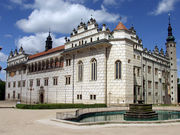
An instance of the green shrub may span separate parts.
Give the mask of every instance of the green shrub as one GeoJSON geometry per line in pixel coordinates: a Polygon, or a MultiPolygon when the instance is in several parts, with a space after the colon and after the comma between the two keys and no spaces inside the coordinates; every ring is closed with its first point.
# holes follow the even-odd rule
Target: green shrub
{"type": "Polygon", "coordinates": [[[106,107],[106,104],[35,104],[31,105],[27,104],[17,104],[16,107],[20,109],[63,109],[78,108],[99,108],[106,107]]]}

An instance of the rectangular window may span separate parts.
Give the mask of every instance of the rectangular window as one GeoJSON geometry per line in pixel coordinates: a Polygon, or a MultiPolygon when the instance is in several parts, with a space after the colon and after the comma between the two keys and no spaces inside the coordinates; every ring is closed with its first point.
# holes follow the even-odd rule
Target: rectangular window
{"type": "Polygon", "coordinates": [[[155,75],[158,75],[158,68],[155,68],[155,75]]]}
{"type": "Polygon", "coordinates": [[[90,38],[90,42],[94,41],[92,40],[94,39],[90,38]]]}
{"type": "Polygon", "coordinates": [[[21,74],[21,70],[19,70],[19,74],[21,74]]]}
{"type": "Polygon", "coordinates": [[[45,78],[44,81],[44,86],[48,86],[48,78],[45,78]]]}
{"type": "Polygon", "coordinates": [[[55,77],[53,79],[53,85],[58,85],[58,79],[59,78],[55,77]]]}
{"type": "Polygon", "coordinates": [[[96,100],[96,95],[90,95],[90,100],[96,100]]]}
{"type": "Polygon", "coordinates": [[[145,65],[143,63],[143,72],[145,72],[145,65]]]}
{"type": "Polygon", "coordinates": [[[158,89],[158,82],[155,82],[155,89],[158,89]]]}
{"type": "Polygon", "coordinates": [[[66,66],[70,66],[71,64],[71,59],[66,59],[66,66]]]}
{"type": "Polygon", "coordinates": [[[78,100],[82,100],[82,94],[78,94],[77,97],[78,100]]]}
{"type": "Polygon", "coordinates": [[[13,87],[16,87],[16,82],[13,82],[13,87]]]}
{"type": "Polygon", "coordinates": [[[18,92],[18,99],[20,99],[20,94],[18,92]]]}
{"type": "Polygon", "coordinates": [[[24,75],[26,73],[26,69],[24,69],[23,72],[24,75]]]}
{"type": "Polygon", "coordinates": [[[66,85],[70,85],[70,81],[71,77],[70,76],[66,76],[66,85]]]}
{"type": "Polygon", "coordinates": [[[39,86],[40,86],[40,79],[37,79],[36,81],[36,85],[39,86]]]}
{"type": "Polygon", "coordinates": [[[10,99],[10,93],[8,93],[8,99],[10,99]]]}
{"type": "Polygon", "coordinates": [[[83,79],[83,64],[84,63],[80,62],[78,64],[78,81],[82,81],[83,79]]]}
{"type": "Polygon", "coordinates": [[[151,81],[148,81],[148,88],[152,89],[151,88],[151,81]]]}
{"type": "Polygon", "coordinates": [[[165,77],[165,71],[162,71],[162,77],[165,77]]]}
{"type": "Polygon", "coordinates": [[[21,87],[21,81],[18,81],[18,87],[21,87]]]}
{"type": "Polygon", "coordinates": [[[116,79],[121,79],[121,60],[120,62],[119,60],[115,62],[116,70],[116,79]]]}
{"type": "Polygon", "coordinates": [[[139,78],[140,74],[140,69],[138,67],[137,71],[137,75],[139,78]]]}
{"type": "Polygon", "coordinates": [[[26,81],[24,79],[23,83],[23,87],[25,87],[26,81]]]}
{"type": "Polygon", "coordinates": [[[13,91],[13,99],[15,99],[15,91],[13,91]]]}
{"type": "Polygon", "coordinates": [[[8,83],[8,88],[12,87],[11,86],[11,83],[9,81],[8,83]]]}
{"type": "Polygon", "coordinates": [[[148,66],[148,73],[151,74],[151,66],[148,66]]]}
{"type": "Polygon", "coordinates": [[[33,87],[33,80],[30,80],[30,87],[33,87]]]}

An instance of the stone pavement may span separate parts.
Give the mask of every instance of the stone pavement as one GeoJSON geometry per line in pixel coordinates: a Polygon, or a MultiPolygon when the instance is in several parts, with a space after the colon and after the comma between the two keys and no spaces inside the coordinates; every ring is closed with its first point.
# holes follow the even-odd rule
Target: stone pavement
{"type": "MultiPolygon", "coordinates": [[[[0,111],[0,135],[179,135],[180,133],[179,131],[180,123],[157,124],[137,124],[130,125],[116,124],[97,125],[89,126],[77,126],[65,124],[57,122],[51,121],[52,118],[55,118],[56,114],[56,112],[62,112],[73,111],[76,109],[66,109],[44,110],[24,110],[13,108],[1,108],[0,111]]],[[[15,105],[14,103],[10,103],[0,102],[0,106],[10,106],[15,105]]]]}
{"type": "Polygon", "coordinates": [[[16,105],[16,101],[0,101],[0,108],[14,108],[16,105]]]}

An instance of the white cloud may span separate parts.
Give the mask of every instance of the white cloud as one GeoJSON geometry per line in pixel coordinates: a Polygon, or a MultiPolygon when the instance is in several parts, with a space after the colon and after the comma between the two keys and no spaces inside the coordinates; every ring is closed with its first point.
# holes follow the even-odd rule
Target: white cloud
{"type": "MultiPolygon", "coordinates": [[[[45,42],[48,35],[48,33],[36,33],[35,35],[25,36],[17,40],[16,43],[17,47],[20,48],[22,46],[24,49],[26,53],[32,54],[46,50],[45,49],[45,42]]],[[[58,38],[55,37],[55,35],[51,34],[53,42],[53,47],[56,47],[64,44],[64,37],[58,38]]]]}
{"type": "MultiPolygon", "coordinates": [[[[29,4],[28,1],[28,0],[10,0],[10,2],[20,6],[21,9],[31,9],[29,8],[33,9],[33,4],[29,4]]],[[[6,5],[7,8],[11,10],[14,8],[14,5],[6,5]]]]}
{"type": "MultiPolygon", "coordinates": [[[[134,0],[103,0],[103,3],[101,3],[107,6],[112,5],[118,5],[124,2],[130,2],[134,0]]],[[[99,0],[94,0],[96,2],[99,0]]]]}
{"type": "Polygon", "coordinates": [[[0,62],[6,62],[8,57],[7,55],[2,52],[0,52],[0,62]]]}
{"type": "Polygon", "coordinates": [[[16,4],[22,4],[23,2],[23,0],[9,0],[12,2],[16,4]]]}
{"type": "Polygon", "coordinates": [[[108,5],[115,5],[116,4],[116,0],[104,0],[103,3],[103,4],[108,5]]]}
{"type": "Polygon", "coordinates": [[[78,27],[77,26],[80,22],[80,21],[82,17],[84,22],[88,21],[90,19],[91,15],[100,23],[115,22],[120,19],[118,18],[121,17],[117,14],[110,13],[103,9],[96,10],[85,7],[84,5],[70,2],[68,2],[73,0],[63,1],[65,0],[35,0],[34,4],[33,5],[33,10],[32,12],[27,19],[25,18],[18,21],[16,22],[17,26],[25,32],[36,32],[34,33],[41,32],[47,32],[50,27],[53,32],[68,33],[70,33],[74,27],[78,27]]]}
{"type": "Polygon", "coordinates": [[[12,38],[12,35],[10,34],[5,34],[4,37],[8,38],[12,38]]]}
{"type": "Polygon", "coordinates": [[[150,13],[153,15],[158,15],[164,13],[170,12],[170,11],[174,10],[175,3],[179,1],[180,0],[161,0],[158,5],[156,9],[157,10],[155,10],[152,12],[150,13]]]}

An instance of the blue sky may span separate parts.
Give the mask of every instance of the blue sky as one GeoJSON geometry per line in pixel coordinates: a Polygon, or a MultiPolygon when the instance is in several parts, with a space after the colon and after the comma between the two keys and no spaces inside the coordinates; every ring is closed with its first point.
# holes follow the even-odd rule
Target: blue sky
{"type": "MultiPolygon", "coordinates": [[[[153,50],[155,45],[165,50],[165,44],[167,36],[168,18],[168,13],[171,13],[171,22],[173,29],[173,35],[175,36],[177,44],[177,54],[178,70],[180,70],[180,24],[180,13],[180,0],[0,0],[0,46],[4,48],[0,53],[0,64],[4,69],[6,66],[6,60],[8,56],[10,51],[21,46],[25,49],[27,53],[34,53],[39,52],[44,50],[45,41],[50,27],[52,33],[53,39],[53,46],[55,47],[64,44],[64,36],[69,36],[72,31],[72,29],[77,27],[81,20],[81,19],[86,23],[91,17],[91,15],[96,19],[100,27],[104,23],[109,27],[111,31],[115,28],[119,21],[123,22],[127,28],[134,26],[137,32],[138,36],[142,39],[144,48],[147,48],[153,50]]],[[[0,78],[4,80],[5,78],[5,71],[0,71],[0,78]]],[[[180,77],[180,72],[178,72],[178,76],[180,77]]]]}

